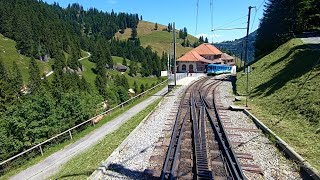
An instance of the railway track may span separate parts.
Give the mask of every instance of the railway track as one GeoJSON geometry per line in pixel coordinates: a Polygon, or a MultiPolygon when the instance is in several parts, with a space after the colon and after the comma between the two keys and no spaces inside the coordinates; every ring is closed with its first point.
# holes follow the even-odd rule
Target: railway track
{"type": "Polygon", "coordinates": [[[223,81],[207,77],[196,82],[189,86],[181,100],[173,129],[169,146],[163,166],[161,174],[161,179],[245,179],[245,177],[236,156],[220,118],[219,111],[220,107],[216,105],[216,99],[214,95],[214,89],[223,81]]]}

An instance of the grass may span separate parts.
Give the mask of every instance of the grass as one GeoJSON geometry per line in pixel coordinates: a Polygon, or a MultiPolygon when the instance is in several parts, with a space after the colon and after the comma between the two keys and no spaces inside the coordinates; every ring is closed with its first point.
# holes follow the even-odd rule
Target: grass
{"type": "Polygon", "coordinates": [[[145,109],[137,114],[124,124],[117,130],[108,135],[100,142],[85,152],[75,157],[65,164],[57,174],[52,177],[52,179],[87,179],[101,164],[123,141],[139,124],[157,105],[161,99],[159,99],[150,105],[145,109]]]}
{"type": "MultiPolygon", "coordinates": [[[[81,64],[85,67],[85,71],[81,73],[89,83],[90,82],[93,87],[95,87],[94,82],[96,75],[93,70],[95,69],[95,63],[91,62],[87,59],[85,59],[81,61],[81,64]]],[[[158,79],[157,77],[139,77],[141,76],[132,77],[128,75],[128,69],[127,72],[123,73],[126,77],[128,80],[130,86],[132,89],[134,81],[136,81],[138,85],[139,88],[141,83],[146,84],[148,83],[150,87],[153,83],[156,83],[158,79]]],[[[120,75],[121,73],[115,70],[107,70],[107,74],[112,75],[120,75]]],[[[120,57],[112,56],[114,63],[122,63],[122,58],[120,57]]],[[[127,63],[130,64],[130,60],[127,60],[127,63]]]]}
{"type": "MultiPolygon", "coordinates": [[[[253,64],[254,69],[249,75],[249,87],[250,95],[248,103],[254,114],[285,141],[291,146],[311,164],[320,171],[320,133],[318,132],[320,128],[320,103],[319,94],[320,88],[319,84],[320,80],[320,63],[314,66],[320,56],[320,45],[307,45],[298,39],[292,39],[278,48],[278,49],[253,64]]],[[[239,73],[237,85],[240,94],[246,94],[246,76],[239,73]]]]}
{"type": "MultiPolygon", "coordinates": [[[[170,47],[170,43],[172,42],[172,32],[170,33],[166,31],[161,31],[167,27],[158,23],[158,30],[154,30],[155,24],[155,23],[148,22],[144,21],[140,21],[137,28],[138,36],[139,37],[141,41],[141,45],[145,47],[149,45],[153,48],[153,50],[157,51],[160,56],[164,50],[166,53],[170,47]]],[[[192,49],[191,47],[184,47],[180,44],[183,42],[182,40],[177,38],[177,42],[176,47],[177,57],[181,56],[192,49]]],[[[125,40],[129,38],[131,34],[131,28],[127,28],[123,34],[122,34],[118,32],[115,36],[119,38],[120,39],[125,40]]],[[[189,34],[188,35],[187,37],[191,43],[197,41],[197,38],[189,34]]],[[[176,37],[178,37],[178,31],[177,29],[177,33],[176,37]]]]}
{"type": "Polygon", "coordinates": [[[149,97],[163,88],[168,85],[165,82],[164,85],[158,87],[151,91],[145,95],[139,98],[132,103],[127,105],[122,109],[118,109],[114,111],[110,114],[104,117],[99,123],[94,126],[89,126],[82,131],[81,131],[77,133],[73,133],[73,139],[71,140],[69,139],[59,144],[46,148],[43,149],[44,155],[42,156],[38,156],[30,159],[21,165],[21,166],[13,168],[8,171],[3,175],[0,178],[0,180],[4,180],[8,179],[18,173],[38,163],[46,158],[52,154],[60,150],[66,146],[75,142],[101,126],[122,114],[123,112],[128,110],[132,107],[147,99],[149,97]]]}
{"type": "MultiPolygon", "coordinates": [[[[17,64],[19,69],[20,70],[25,84],[28,82],[29,75],[29,71],[28,69],[30,62],[30,58],[25,56],[18,53],[16,47],[16,43],[14,40],[4,37],[1,33],[0,36],[0,59],[2,59],[6,68],[8,68],[12,69],[13,61],[16,61],[17,64]]],[[[44,74],[50,71],[51,71],[51,65],[54,63],[53,59],[50,59],[49,62],[45,62],[38,60],[37,62],[40,69],[41,74],[44,74]]]]}

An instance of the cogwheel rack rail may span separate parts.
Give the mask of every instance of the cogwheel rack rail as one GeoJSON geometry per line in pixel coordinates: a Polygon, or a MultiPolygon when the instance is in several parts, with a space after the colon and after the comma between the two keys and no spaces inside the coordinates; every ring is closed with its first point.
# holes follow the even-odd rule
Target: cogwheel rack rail
{"type": "Polygon", "coordinates": [[[246,179],[233,149],[231,143],[223,126],[219,113],[219,108],[216,104],[217,99],[214,94],[216,88],[224,79],[216,80],[217,79],[207,77],[197,81],[188,87],[180,103],[172,133],[170,143],[163,166],[160,179],[213,179],[221,177],[229,179],[246,179]],[[217,169],[212,162],[218,160],[211,160],[218,157],[221,168],[217,169]],[[187,162],[191,165],[187,167],[178,165],[183,162],[187,162]],[[218,155],[213,155],[213,152],[218,152],[218,155]],[[184,145],[185,150],[182,149],[182,145],[184,145]],[[187,153],[189,148],[190,154],[187,153]]]}

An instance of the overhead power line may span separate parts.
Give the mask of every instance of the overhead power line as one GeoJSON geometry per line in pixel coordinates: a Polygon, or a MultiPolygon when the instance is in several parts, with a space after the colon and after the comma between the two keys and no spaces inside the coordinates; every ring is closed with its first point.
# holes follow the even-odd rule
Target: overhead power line
{"type": "Polygon", "coordinates": [[[198,18],[199,4],[199,0],[197,0],[197,7],[196,20],[196,28],[195,35],[197,35],[197,30],[198,22],[198,18]]]}

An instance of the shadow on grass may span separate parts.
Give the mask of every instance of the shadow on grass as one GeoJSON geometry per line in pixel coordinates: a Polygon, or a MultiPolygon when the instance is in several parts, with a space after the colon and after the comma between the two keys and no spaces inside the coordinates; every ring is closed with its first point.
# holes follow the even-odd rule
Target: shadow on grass
{"type": "Polygon", "coordinates": [[[120,164],[110,164],[107,169],[110,171],[116,172],[116,173],[120,174],[119,176],[107,172],[107,173],[104,174],[114,178],[118,178],[120,179],[123,177],[121,176],[125,176],[129,179],[160,179],[157,177],[155,177],[144,172],[129,169],[120,164]],[[119,177],[120,175],[121,177],[119,177]]]}
{"type": "Polygon", "coordinates": [[[61,176],[57,178],[56,179],[56,180],[69,179],[69,178],[78,179],[79,177],[79,180],[81,176],[89,177],[92,173],[94,170],[87,170],[87,171],[79,173],[75,173],[61,176]]]}
{"type": "Polygon", "coordinates": [[[283,61],[289,57],[289,56],[297,50],[305,50],[318,49],[319,51],[320,47],[320,44],[302,44],[304,45],[295,46],[294,48],[290,49],[290,50],[286,55],[271,63],[266,69],[270,68],[279,63],[283,61]]]}
{"type": "MultiPolygon", "coordinates": [[[[256,87],[253,92],[252,96],[258,96],[264,93],[266,94],[263,96],[268,96],[272,94],[276,91],[284,86],[288,82],[294,79],[296,79],[304,75],[309,72],[313,69],[315,64],[318,60],[320,56],[320,44],[316,45],[304,45],[298,46],[291,51],[286,55],[273,63],[269,67],[269,68],[288,58],[296,49],[301,49],[301,51],[296,52],[288,64],[284,68],[274,75],[272,79],[256,87]]],[[[319,61],[315,68],[320,71],[320,64],[319,61]]]]}

